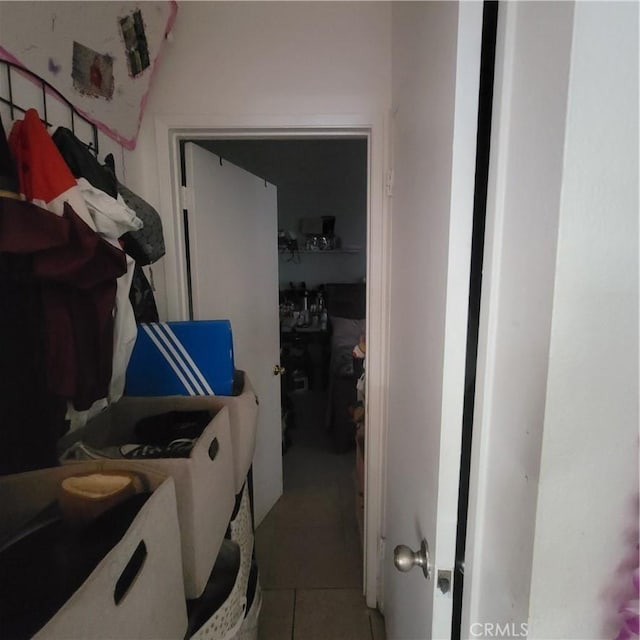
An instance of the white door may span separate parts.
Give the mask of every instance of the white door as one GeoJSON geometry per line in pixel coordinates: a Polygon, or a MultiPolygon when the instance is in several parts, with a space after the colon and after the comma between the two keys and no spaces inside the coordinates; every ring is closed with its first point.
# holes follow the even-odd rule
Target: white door
{"type": "Polygon", "coordinates": [[[393,111],[392,134],[394,179],[391,203],[391,251],[389,385],[387,460],[384,539],[383,597],[387,636],[390,640],[421,640],[451,637],[452,579],[454,565],[461,436],[473,205],[482,17],[482,3],[423,2],[419,3],[392,3],[393,29],[393,111]],[[429,546],[432,575],[428,580],[418,566],[403,574],[394,567],[394,547],[405,544],[416,552],[424,539],[429,546]]]}
{"type": "Polygon", "coordinates": [[[274,374],[274,365],[279,363],[278,262],[277,247],[277,192],[276,187],[226,161],[220,162],[219,157],[192,143],[186,143],[185,148],[186,181],[190,193],[188,214],[191,275],[194,320],[225,318],[231,320],[236,368],[246,371],[259,397],[258,429],[253,467],[253,479],[256,525],[261,521],[282,493],[282,463],[280,401],[280,378],[274,374]]]}

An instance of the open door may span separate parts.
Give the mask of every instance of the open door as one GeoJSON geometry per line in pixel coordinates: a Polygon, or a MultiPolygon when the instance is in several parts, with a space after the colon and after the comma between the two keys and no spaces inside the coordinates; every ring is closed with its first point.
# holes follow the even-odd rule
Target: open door
{"type": "Polygon", "coordinates": [[[223,318],[229,319],[232,327],[236,368],[246,371],[253,384],[259,399],[258,427],[253,469],[255,524],[258,525],[282,493],[282,447],[280,405],[280,379],[274,372],[279,360],[278,263],[277,244],[277,188],[189,141],[184,147],[186,180],[188,193],[188,243],[192,294],[193,318],[197,320],[223,318]]]}
{"type": "Polygon", "coordinates": [[[457,513],[465,371],[466,336],[468,309],[483,5],[469,2],[392,3],[393,29],[393,109],[392,132],[394,182],[391,203],[391,255],[388,431],[384,536],[383,598],[387,637],[394,640],[418,640],[451,638],[457,513]]]}

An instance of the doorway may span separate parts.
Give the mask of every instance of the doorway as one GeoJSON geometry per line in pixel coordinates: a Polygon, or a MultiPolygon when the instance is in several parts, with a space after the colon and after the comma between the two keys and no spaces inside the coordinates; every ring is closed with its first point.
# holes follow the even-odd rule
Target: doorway
{"type": "MultiPolygon", "coordinates": [[[[308,512],[332,503],[330,522],[337,532],[354,531],[343,561],[329,557],[324,565],[357,565],[350,578],[361,585],[364,532],[364,457],[365,413],[364,364],[366,341],[367,139],[363,136],[350,138],[201,140],[195,143],[210,156],[211,183],[221,180],[226,183],[210,190],[210,184],[190,183],[190,161],[182,162],[186,186],[204,190],[212,201],[221,197],[229,182],[243,179],[232,172],[243,169],[248,174],[232,204],[225,200],[225,207],[239,207],[232,218],[249,233],[240,217],[257,215],[241,207],[256,208],[271,216],[270,201],[245,195],[248,190],[262,190],[259,180],[277,190],[277,241],[269,226],[263,227],[261,243],[278,244],[278,299],[273,301],[273,309],[279,309],[281,382],[280,387],[284,494],[265,520],[274,519],[273,510],[286,513],[288,503],[303,501],[308,512]]],[[[198,244],[208,247],[210,241],[199,238],[206,228],[210,236],[223,233],[243,251],[246,243],[221,219],[226,217],[214,202],[201,214],[199,205],[184,219],[189,279],[189,310],[199,312],[196,319],[204,319],[202,301],[194,303],[194,296],[206,296],[197,274],[212,263],[210,251],[196,250],[198,244]],[[207,227],[197,216],[220,216],[214,227],[207,227]]],[[[272,263],[246,257],[252,269],[267,270],[272,263]]],[[[258,358],[245,358],[245,366],[253,377],[258,358]]],[[[224,312],[230,303],[210,304],[209,310],[224,312]]],[[[208,270],[203,284],[217,290],[223,287],[210,282],[211,274],[208,270]]],[[[335,574],[326,587],[337,587],[335,574]]],[[[235,281],[236,274],[227,274],[225,279],[235,281]]],[[[235,257],[227,256],[227,263],[234,264],[235,257]]],[[[191,200],[200,201],[200,194],[194,194],[191,200]]],[[[250,340],[245,331],[238,337],[250,340]]],[[[259,440],[256,455],[262,456],[259,440]]],[[[298,530],[302,523],[294,516],[298,530]]],[[[221,254],[226,248],[216,244],[221,254]]],[[[285,517],[280,526],[292,520],[285,517]]],[[[247,309],[255,311],[248,300],[247,309]]]]}
{"type": "Polygon", "coordinates": [[[278,270],[281,363],[282,367],[283,447],[285,452],[294,444],[297,421],[292,404],[305,405],[315,397],[333,448],[338,452],[345,452],[354,448],[355,436],[350,419],[357,407],[356,418],[363,412],[362,400],[358,401],[355,390],[362,363],[353,364],[352,351],[360,343],[358,353],[364,356],[366,349],[364,338],[366,321],[367,158],[367,138],[264,140],[211,140],[198,143],[225,162],[230,162],[275,186],[277,190],[278,270]]]}
{"type": "MultiPolygon", "coordinates": [[[[181,188],[179,175],[180,161],[179,149],[181,140],[253,140],[328,139],[359,139],[366,144],[366,162],[367,188],[366,199],[367,221],[366,242],[371,251],[366,252],[367,294],[367,330],[369,346],[367,357],[370,368],[367,384],[384,390],[386,343],[386,283],[384,262],[380,258],[385,248],[386,206],[383,188],[383,164],[385,156],[384,129],[382,119],[353,116],[339,123],[333,118],[323,124],[318,116],[302,122],[296,117],[292,125],[284,119],[267,128],[261,127],[255,122],[243,122],[241,128],[222,123],[199,122],[192,117],[185,120],[158,118],[156,122],[161,197],[164,195],[168,217],[172,222],[165,231],[168,244],[176,249],[172,255],[167,255],[167,285],[169,318],[182,319],[189,317],[182,209],[184,202],[190,196],[181,188]],[[377,260],[371,261],[371,252],[378,255],[377,260]]],[[[367,401],[368,441],[364,474],[367,487],[363,528],[364,566],[361,589],[365,593],[367,605],[374,608],[379,600],[378,586],[383,454],[383,418],[386,399],[382,393],[378,393],[367,401]]]]}

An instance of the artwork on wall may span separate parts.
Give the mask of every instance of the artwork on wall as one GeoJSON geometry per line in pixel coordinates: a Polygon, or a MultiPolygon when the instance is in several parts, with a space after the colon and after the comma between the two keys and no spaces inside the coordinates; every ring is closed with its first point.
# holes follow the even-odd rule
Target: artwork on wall
{"type": "Polygon", "coordinates": [[[127,58],[130,73],[132,77],[136,77],[142,73],[150,64],[148,45],[144,28],[144,23],[142,19],[142,11],[139,9],[120,19],[120,27],[126,48],[127,58]]]}
{"type": "Polygon", "coordinates": [[[134,148],[152,77],[167,35],[171,32],[177,11],[177,2],[173,1],[124,2],[110,0],[82,3],[72,1],[60,2],[24,2],[5,3],[2,9],[0,56],[24,67],[41,77],[61,93],[86,117],[104,132],[128,149],[134,148]]]}
{"type": "Polygon", "coordinates": [[[114,84],[113,71],[113,57],[101,54],[77,42],[73,42],[72,72],[73,86],[79,93],[109,99],[113,97],[114,84]]]}

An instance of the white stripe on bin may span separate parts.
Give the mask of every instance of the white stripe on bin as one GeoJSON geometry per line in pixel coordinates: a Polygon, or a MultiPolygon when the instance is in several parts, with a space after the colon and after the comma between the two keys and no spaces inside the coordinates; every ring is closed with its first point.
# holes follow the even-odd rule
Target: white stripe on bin
{"type": "Polygon", "coordinates": [[[158,324],[159,330],[163,330],[172,341],[174,345],[181,353],[184,359],[191,367],[191,372],[197,376],[204,389],[208,395],[215,395],[207,380],[182,343],[167,324],[158,324]]]}
{"type": "Polygon", "coordinates": [[[187,391],[192,396],[197,395],[191,386],[184,377],[182,373],[175,363],[172,360],[169,354],[153,332],[150,325],[146,324],[141,324],[141,326],[145,331],[153,343],[167,362],[176,375],[182,383],[187,391]]]}
{"type": "Polygon", "coordinates": [[[203,389],[188,365],[177,351],[173,344],[161,330],[161,324],[151,323],[149,326],[155,335],[165,346],[172,358],[174,363],[178,366],[184,375],[189,379],[190,383],[195,391],[194,395],[205,395],[204,389],[203,389]]]}

